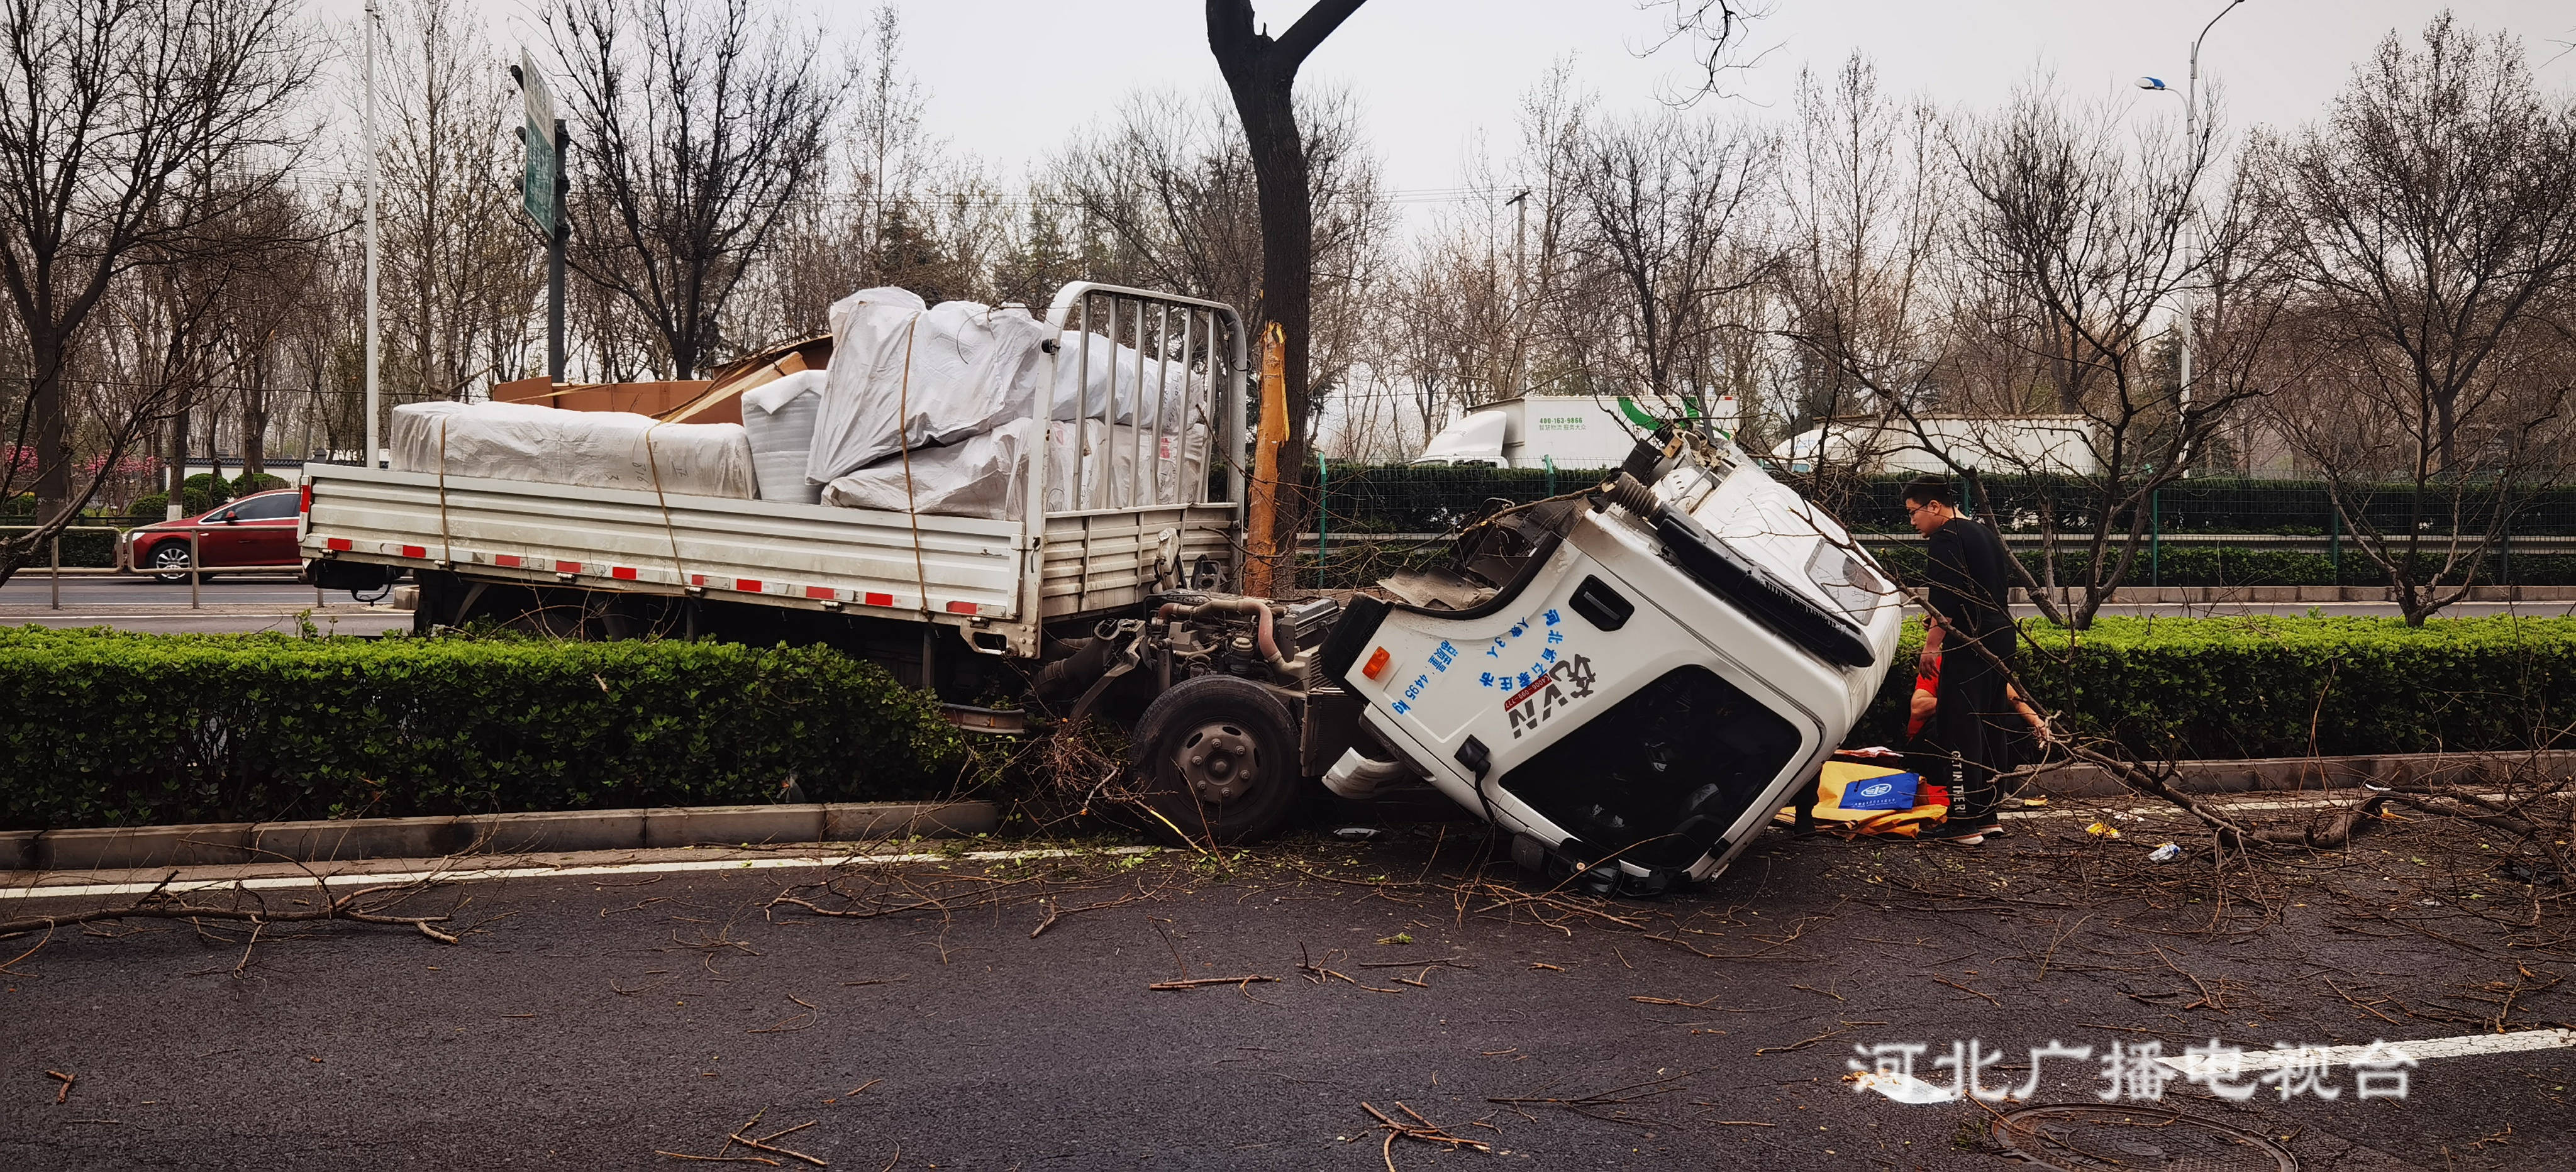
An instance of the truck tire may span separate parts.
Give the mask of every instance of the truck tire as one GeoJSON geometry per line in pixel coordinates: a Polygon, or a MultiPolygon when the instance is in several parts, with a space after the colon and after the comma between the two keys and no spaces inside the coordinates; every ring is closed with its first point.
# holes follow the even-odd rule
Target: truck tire
{"type": "Polygon", "coordinates": [[[1230,676],[1214,675],[1191,678],[1167,690],[1149,706],[1134,731],[1133,774],[1151,811],[1148,827],[1168,837],[1175,828],[1195,841],[1227,844],[1257,841],[1279,832],[1297,811],[1301,786],[1297,738],[1290,713],[1273,693],[1249,681],[1230,676]]]}

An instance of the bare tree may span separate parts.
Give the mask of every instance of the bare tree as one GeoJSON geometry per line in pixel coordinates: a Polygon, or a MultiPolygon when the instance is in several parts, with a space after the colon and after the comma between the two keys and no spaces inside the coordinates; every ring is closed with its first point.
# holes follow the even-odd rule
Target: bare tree
{"type": "Polygon", "coordinates": [[[1229,117],[1173,93],[1131,93],[1109,124],[1086,131],[1049,164],[1047,186],[1074,206],[1085,267],[1098,279],[1153,286],[1230,302],[1256,321],[1265,304],[1260,295],[1263,266],[1256,187],[1246,151],[1236,144],[1229,117]]]}
{"type": "Polygon", "coordinates": [[[2565,477],[2566,379],[2546,358],[2568,346],[2570,326],[2550,309],[2576,279],[2576,102],[2544,99],[2535,89],[2518,42],[2502,35],[2483,40],[2444,13],[2426,25],[2419,48],[2391,34],[2340,95],[2327,121],[2277,150],[2269,172],[2307,304],[2301,317],[2318,360],[2312,370],[2347,406],[2323,411],[2304,396],[2279,416],[2285,434],[2319,465],[2358,548],[2383,570],[2410,625],[2465,595],[2478,568],[2534,494],[2565,477]]]}
{"type": "Polygon", "coordinates": [[[1509,173],[1515,200],[1512,223],[1514,268],[1510,312],[1510,385],[1517,390],[1587,390],[1603,348],[1594,310],[1605,294],[1599,274],[1580,269],[1576,250],[1582,221],[1586,150],[1595,99],[1574,85],[1568,61],[1561,60],[1521,98],[1518,119],[1521,147],[1509,173]]]}
{"type": "Polygon", "coordinates": [[[1000,212],[992,185],[973,165],[957,165],[921,124],[928,97],[902,63],[903,35],[898,12],[883,4],[871,14],[846,113],[829,137],[831,190],[816,189],[784,206],[772,250],[746,279],[746,303],[737,309],[735,331],[764,342],[828,329],[828,306],[856,289],[892,283],[920,282],[924,293],[959,297],[984,286],[983,273],[962,273],[958,264],[955,234],[993,226],[1000,212]],[[959,199],[978,202],[964,223],[950,213],[959,199]]]}
{"type": "MultiPolygon", "coordinates": [[[[1132,95],[1111,124],[1088,134],[1050,164],[1048,190],[1071,204],[1080,221],[1082,264],[1087,276],[1217,299],[1246,309],[1247,327],[1257,335],[1278,301],[1264,293],[1268,267],[1254,169],[1228,109],[1161,94],[1132,95]]],[[[1392,218],[1374,159],[1360,135],[1355,104],[1339,90],[1299,98],[1309,193],[1311,258],[1307,276],[1321,313],[1309,313],[1309,389],[1293,422],[1302,430],[1315,423],[1325,399],[1367,351],[1376,322],[1366,296],[1379,275],[1392,218]]]]}
{"type": "MultiPolygon", "coordinates": [[[[313,74],[290,0],[0,0],[0,216],[0,276],[27,348],[30,370],[12,439],[34,432],[38,527],[0,543],[0,582],[33,559],[167,407],[157,400],[134,401],[102,425],[100,470],[73,484],[72,415],[65,386],[95,312],[130,273],[230,245],[201,237],[201,230],[272,188],[299,141],[286,116],[313,74]]],[[[15,494],[14,469],[0,467],[0,500],[15,494]]]]}
{"type": "Polygon", "coordinates": [[[1811,496],[1837,497],[1860,469],[1861,452],[1821,442],[1840,423],[1865,419],[1864,432],[1880,432],[1895,415],[1897,401],[1927,386],[1954,347],[1938,272],[1953,187],[1940,150],[1941,120],[1929,105],[1902,103],[1884,94],[1874,65],[1855,53],[1828,81],[1802,74],[1787,166],[1781,171],[1788,242],[1778,280],[1787,307],[1780,331],[1799,348],[1794,401],[1778,405],[1782,431],[1796,435],[1815,428],[1816,443],[1802,453],[1811,496]]]}
{"type": "Polygon", "coordinates": [[[1648,58],[1676,46],[1687,47],[1693,66],[1683,82],[1667,89],[1663,100],[1685,108],[1711,96],[1725,97],[1728,77],[1751,69],[1768,52],[1749,52],[1748,40],[1753,24],[1771,13],[1771,6],[1758,0],[1638,0],[1639,10],[1665,12],[1659,37],[1637,54],[1648,58]]]}
{"type": "Polygon", "coordinates": [[[520,147],[507,134],[518,102],[492,65],[497,55],[477,20],[456,0],[400,0],[390,6],[388,43],[398,47],[386,64],[389,125],[383,149],[384,197],[382,210],[387,321],[396,323],[387,360],[387,398],[394,402],[458,398],[471,386],[518,377],[542,356],[534,316],[543,281],[541,242],[522,225],[516,173],[520,147]]]}
{"type": "Polygon", "coordinates": [[[1720,300],[1770,278],[1773,257],[1767,247],[1746,247],[1777,157],[1775,137],[1751,126],[1729,131],[1709,121],[1667,112],[1595,130],[1587,141],[1580,189],[1581,223],[1575,247],[1584,262],[1602,274],[1612,296],[1597,317],[1614,342],[1606,357],[1635,394],[1661,400],[1670,415],[1706,414],[1719,381],[1714,350],[1720,330],[1743,325],[1721,313],[1720,300]]]}
{"type": "Polygon", "coordinates": [[[659,343],[658,365],[666,378],[688,378],[716,359],[726,345],[718,330],[728,301],[772,243],[783,209],[815,190],[825,173],[824,141],[846,98],[847,82],[824,68],[819,40],[755,13],[748,0],[565,0],[544,19],[568,78],[576,197],[569,202],[572,244],[567,259],[586,279],[616,294],[650,325],[659,343]]]}
{"type": "Polygon", "coordinates": [[[2021,472],[2062,481],[2069,499],[2046,490],[2025,504],[2041,534],[2041,572],[2017,571],[2050,620],[2084,627],[2145,551],[2154,492],[2186,473],[2225,421],[2245,408],[2259,387],[2209,368],[2184,387],[2161,359],[2168,335],[2159,326],[2183,295],[2215,284],[2208,257],[2248,255],[2233,239],[2254,225],[2240,186],[2220,211],[2205,215],[2199,193],[2210,167],[2216,118],[2205,119],[2198,139],[2186,139],[2160,126],[2125,142],[2113,110],[2074,113],[2045,88],[2020,95],[2006,110],[1958,134],[1954,153],[1969,207],[1958,220],[1957,245],[1965,277],[1983,288],[1959,302],[1971,344],[2007,355],[2003,370],[2036,373],[2035,383],[2016,376],[1974,395],[1972,379],[1954,380],[1945,406],[1991,417],[2023,416],[2038,407],[2071,417],[2069,442],[2090,458],[2071,462],[2054,447],[2036,452],[1999,443],[1976,445],[1972,464],[1956,442],[1935,443],[1912,399],[1896,402],[1919,441],[1959,469],[1995,522],[1996,504],[1984,481],[1989,471],[2021,472]],[[2062,534],[2070,529],[2081,558],[2061,566],[2062,534]],[[2197,254],[2186,235],[2196,230],[2208,238],[2197,254]],[[2060,599],[2060,583],[2077,593],[2060,599]]]}

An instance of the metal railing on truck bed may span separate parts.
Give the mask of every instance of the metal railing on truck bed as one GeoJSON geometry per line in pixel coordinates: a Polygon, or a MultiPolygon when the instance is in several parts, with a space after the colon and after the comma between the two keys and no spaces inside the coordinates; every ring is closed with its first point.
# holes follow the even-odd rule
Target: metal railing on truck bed
{"type": "MultiPolygon", "coordinates": [[[[1113,613],[1220,566],[1229,580],[1238,566],[1246,338],[1238,315],[1220,303],[1081,282],[1060,292],[1047,316],[1057,335],[1044,363],[1073,365],[1080,420],[1052,422],[1072,457],[1062,507],[1049,510],[1051,441],[1026,444],[1021,468],[1027,513],[1012,519],[957,517],[363,468],[312,468],[298,536],[305,556],[450,571],[508,583],[695,597],[958,626],[977,651],[1034,656],[1045,622],[1113,613]]],[[[1042,368],[1037,409],[1049,412],[1060,368],[1042,368]]]]}

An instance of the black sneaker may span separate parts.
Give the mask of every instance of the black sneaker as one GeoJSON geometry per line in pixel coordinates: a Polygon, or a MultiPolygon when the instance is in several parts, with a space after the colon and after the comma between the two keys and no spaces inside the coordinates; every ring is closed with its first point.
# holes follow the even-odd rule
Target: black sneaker
{"type": "Polygon", "coordinates": [[[1959,846],[1978,846],[1984,841],[1980,828],[1959,823],[1945,823],[1923,832],[1920,837],[1925,840],[1959,846]]]}

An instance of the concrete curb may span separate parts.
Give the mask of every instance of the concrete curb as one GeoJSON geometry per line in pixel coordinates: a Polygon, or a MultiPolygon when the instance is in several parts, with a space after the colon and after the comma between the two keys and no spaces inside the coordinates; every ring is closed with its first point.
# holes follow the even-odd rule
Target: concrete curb
{"type": "MultiPolygon", "coordinates": [[[[2499,784],[2518,772],[2534,769],[2551,778],[2576,774],[2576,750],[2532,753],[2440,753],[2268,759],[2177,761],[2177,789],[2194,794],[2311,791],[2360,787],[2366,784],[2499,784]]],[[[2033,775],[2026,792],[2067,797],[2096,798],[2127,796],[2135,792],[2092,765],[2059,765],[2033,775]]]]}
{"type": "Polygon", "coordinates": [[[726,845],[859,841],[905,836],[948,837],[992,832],[999,824],[998,808],[988,801],[936,803],[824,803],[601,810],[434,817],[185,825],[0,832],[0,871],[85,870],[235,864],[283,859],[311,862],[380,858],[432,858],[460,854],[507,854],[726,845]]]}

